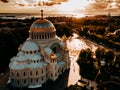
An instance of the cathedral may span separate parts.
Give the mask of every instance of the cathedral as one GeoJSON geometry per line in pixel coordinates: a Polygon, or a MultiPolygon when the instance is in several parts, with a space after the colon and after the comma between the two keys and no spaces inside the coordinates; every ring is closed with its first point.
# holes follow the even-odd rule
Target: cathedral
{"type": "Polygon", "coordinates": [[[59,38],[56,34],[56,30],[53,24],[48,20],[44,18],[43,17],[43,10],[41,10],[41,18],[35,21],[34,21],[29,30],[29,36],[25,42],[19,46],[17,55],[12,58],[11,58],[9,66],[10,76],[9,75],[10,82],[13,87],[21,88],[22,87],[26,87],[30,88],[35,87],[41,87],[47,80],[51,80],[55,81],[64,71],[69,69],[70,68],[69,51],[67,47],[67,39],[64,34],[63,38],[59,38]]]}

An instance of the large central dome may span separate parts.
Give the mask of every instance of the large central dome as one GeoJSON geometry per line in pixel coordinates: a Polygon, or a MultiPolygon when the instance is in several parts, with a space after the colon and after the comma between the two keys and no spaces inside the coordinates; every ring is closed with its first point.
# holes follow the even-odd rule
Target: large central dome
{"type": "Polygon", "coordinates": [[[56,34],[56,30],[53,24],[51,24],[53,23],[48,20],[43,18],[43,10],[41,10],[41,18],[33,22],[33,23],[30,28],[29,33],[29,38],[33,39],[34,40],[39,40],[46,41],[46,40],[55,38],[56,34]]]}
{"type": "Polygon", "coordinates": [[[56,31],[55,27],[54,26],[49,20],[43,19],[39,19],[35,21],[34,21],[30,28],[30,32],[52,32],[56,31]]]}

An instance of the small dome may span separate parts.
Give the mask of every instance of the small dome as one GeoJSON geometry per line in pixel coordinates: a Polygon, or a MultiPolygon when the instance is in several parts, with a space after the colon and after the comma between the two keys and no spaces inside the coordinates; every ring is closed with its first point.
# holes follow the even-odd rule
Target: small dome
{"type": "Polygon", "coordinates": [[[24,51],[38,51],[39,50],[39,46],[34,42],[30,41],[26,41],[22,47],[21,50],[24,51]]]}
{"type": "Polygon", "coordinates": [[[52,32],[56,31],[54,25],[52,24],[53,23],[48,20],[44,19],[39,19],[37,20],[32,24],[30,28],[30,32],[52,32]]]}
{"type": "Polygon", "coordinates": [[[33,60],[41,60],[42,58],[42,56],[40,55],[35,55],[30,59],[33,60]]]}
{"type": "Polygon", "coordinates": [[[16,58],[18,61],[26,61],[28,59],[23,55],[19,56],[16,58]]]}

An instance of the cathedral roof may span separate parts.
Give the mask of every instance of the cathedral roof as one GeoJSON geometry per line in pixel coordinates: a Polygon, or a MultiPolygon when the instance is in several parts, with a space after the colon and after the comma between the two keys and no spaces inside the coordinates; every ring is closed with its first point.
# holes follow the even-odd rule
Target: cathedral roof
{"type": "Polygon", "coordinates": [[[15,58],[19,61],[24,61],[28,59],[23,55],[22,55],[15,58]]]}
{"type": "Polygon", "coordinates": [[[53,23],[46,19],[39,19],[35,21],[34,21],[30,28],[30,32],[52,32],[56,31],[56,30],[53,24],[51,24],[53,23]]]}
{"type": "Polygon", "coordinates": [[[28,65],[27,67],[30,68],[39,68],[47,65],[47,63],[46,62],[42,62],[40,63],[33,63],[28,65]]]}
{"type": "Polygon", "coordinates": [[[31,60],[41,60],[43,57],[40,55],[33,55],[31,58],[31,60]]]}
{"type": "Polygon", "coordinates": [[[37,43],[30,41],[26,41],[23,45],[21,49],[21,50],[26,51],[38,51],[39,49],[39,45],[38,47],[37,43]]]}
{"type": "Polygon", "coordinates": [[[47,65],[49,63],[44,62],[36,63],[29,64],[23,63],[21,64],[15,61],[15,62],[9,64],[9,67],[13,69],[20,69],[31,68],[31,69],[35,68],[39,68],[47,65]]]}

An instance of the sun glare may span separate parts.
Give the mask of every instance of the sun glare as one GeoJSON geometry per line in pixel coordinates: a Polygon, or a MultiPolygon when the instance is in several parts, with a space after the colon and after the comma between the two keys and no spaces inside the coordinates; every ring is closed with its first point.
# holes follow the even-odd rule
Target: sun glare
{"type": "Polygon", "coordinates": [[[77,18],[81,18],[85,16],[85,14],[81,13],[76,14],[74,17],[77,18]]]}
{"type": "MultiPolygon", "coordinates": [[[[63,4],[59,6],[58,10],[63,11],[63,12],[69,14],[73,14],[77,12],[75,11],[79,12],[77,11],[81,11],[85,9],[88,4],[89,6],[90,2],[86,0],[70,0],[69,2],[61,3],[63,4]]],[[[81,14],[77,14],[77,17],[81,16],[81,14]]]]}
{"type": "Polygon", "coordinates": [[[68,2],[69,6],[70,4],[72,8],[75,9],[85,9],[85,7],[90,3],[86,0],[71,0],[68,2]]]}

